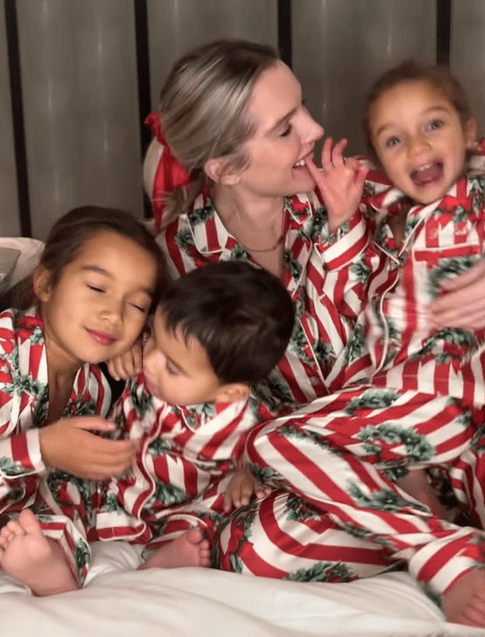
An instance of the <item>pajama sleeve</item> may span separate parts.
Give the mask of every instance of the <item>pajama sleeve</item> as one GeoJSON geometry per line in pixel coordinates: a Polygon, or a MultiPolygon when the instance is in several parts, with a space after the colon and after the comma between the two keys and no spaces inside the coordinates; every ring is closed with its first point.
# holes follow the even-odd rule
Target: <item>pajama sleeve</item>
{"type": "Polygon", "coordinates": [[[39,429],[33,429],[24,432],[20,431],[19,416],[21,398],[14,388],[13,378],[14,374],[10,361],[3,357],[0,361],[0,510],[4,511],[15,502],[20,507],[28,506],[31,498],[37,489],[38,474],[45,469],[41,456],[39,440],[39,429]]]}

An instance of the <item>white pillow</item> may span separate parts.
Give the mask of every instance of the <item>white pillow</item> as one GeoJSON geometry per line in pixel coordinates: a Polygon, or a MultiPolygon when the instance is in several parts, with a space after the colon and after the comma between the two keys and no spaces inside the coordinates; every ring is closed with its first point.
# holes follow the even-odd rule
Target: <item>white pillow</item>
{"type": "MultiPolygon", "coordinates": [[[[0,291],[5,292],[8,288],[13,286],[26,276],[32,273],[38,263],[44,247],[44,242],[35,239],[22,237],[0,237],[0,254],[4,254],[4,250],[13,250],[17,253],[17,257],[10,272],[10,276],[5,284],[0,280],[0,291]]],[[[2,266],[0,260],[0,272],[3,272],[2,266]]]]}
{"type": "Polygon", "coordinates": [[[0,293],[5,292],[10,287],[12,274],[20,254],[20,250],[13,248],[0,246],[0,293]]]}

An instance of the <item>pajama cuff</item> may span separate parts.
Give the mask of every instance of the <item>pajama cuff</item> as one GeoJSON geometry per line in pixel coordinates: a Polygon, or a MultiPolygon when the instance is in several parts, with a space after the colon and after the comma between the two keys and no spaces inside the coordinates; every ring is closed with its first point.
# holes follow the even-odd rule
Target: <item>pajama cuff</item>
{"type": "Polygon", "coordinates": [[[468,572],[474,569],[483,569],[485,562],[485,532],[469,527],[461,527],[454,535],[437,539],[422,547],[410,561],[409,570],[431,595],[440,598],[449,588],[468,572]]]}
{"type": "Polygon", "coordinates": [[[13,480],[21,478],[26,476],[38,474],[44,470],[45,466],[41,456],[39,430],[35,428],[23,433],[15,434],[0,441],[0,457],[9,459],[11,463],[5,463],[2,472],[5,478],[13,480]]]}

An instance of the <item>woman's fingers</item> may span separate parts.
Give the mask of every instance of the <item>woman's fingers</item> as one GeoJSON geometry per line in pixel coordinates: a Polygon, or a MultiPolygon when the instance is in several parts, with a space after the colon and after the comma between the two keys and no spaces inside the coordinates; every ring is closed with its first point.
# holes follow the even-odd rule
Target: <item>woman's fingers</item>
{"type": "Polygon", "coordinates": [[[310,173],[314,179],[318,179],[318,178],[321,174],[321,173],[314,162],[312,158],[308,156],[304,160],[307,167],[310,173]]]}
{"type": "Polygon", "coordinates": [[[329,172],[334,168],[343,166],[346,161],[343,155],[343,151],[347,145],[347,139],[342,139],[333,146],[333,139],[329,137],[325,140],[322,150],[322,167],[325,172],[329,172]]]}
{"type": "Polygon", "coordinates": [[[347,139],[342,139],[334,146],[332,154],[332,159],[334,166],[341,166],[347,162],[343,156],[343,151],[347,145],[347,139]]]}

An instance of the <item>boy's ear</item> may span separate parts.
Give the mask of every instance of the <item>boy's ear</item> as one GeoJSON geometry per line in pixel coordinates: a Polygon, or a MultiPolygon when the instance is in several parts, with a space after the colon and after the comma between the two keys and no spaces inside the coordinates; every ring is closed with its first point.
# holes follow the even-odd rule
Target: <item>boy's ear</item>
{"type": "Polygon", "coordinates": [[[217,403],[232,403],[237,402],[248,396],[250,391],[250,387],[244,383],[228,383],[221,386],[217,394],[215,401],[217,403]]]}
{"type": "Polygon", "coordinates": [[[478,135],[478,126],[476,118],[471,118],[466,121],[464,128],[464,132],[466,141],[466,148],[471,151],[475,146],[477,141],[478,135]]]}
{"type": "Polygon", "coordinates": [[[49,299],[51,288],[51,272],[42,265],[38,265],[35,269],[33,273],[33,290],[35,294],[41,302],[45,302],[49,299]]]}
{"type": "Polygon", "coordinates": [[[212,158],[206,161],[204,165],[204,170],[207,176],[215,182],[224,185],[233,185],[237,184],[242,173],[242,169],[236,169],[232,167],[229,158],[217,157],[219,158],[212,158]]]}

